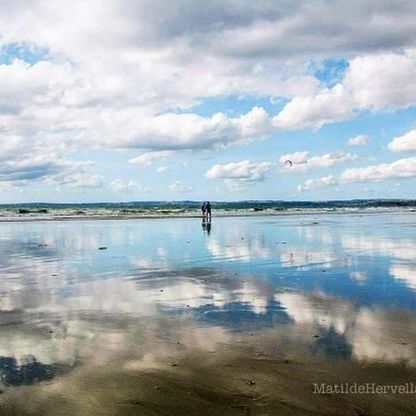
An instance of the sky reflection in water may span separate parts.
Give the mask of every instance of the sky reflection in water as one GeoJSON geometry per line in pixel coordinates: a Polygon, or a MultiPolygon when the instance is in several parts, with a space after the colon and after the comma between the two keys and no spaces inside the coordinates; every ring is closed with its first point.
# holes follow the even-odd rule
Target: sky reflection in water
{"type": "Polygon", "coordinates": [[[249,343],[253,333],[256,339],[276,330],[264,348],[270,353],[302,347],[306,353],[357,360],[415,363],[416,342],[414,334],[416,275],[416,219],[412,214],[392,214],[300,216],[214,219],[210,232],[195,219],[6,223],[0,224],[0,374],[4,383],[12,385],[29,384],[53,377],[53,373],[84,364],[101,365],[118,357],[130,357],[134,349],[134,366],[156,366],[159,360],[172,352],[172,342],[206,350],[231,350],[236,342],[249,343]]]}

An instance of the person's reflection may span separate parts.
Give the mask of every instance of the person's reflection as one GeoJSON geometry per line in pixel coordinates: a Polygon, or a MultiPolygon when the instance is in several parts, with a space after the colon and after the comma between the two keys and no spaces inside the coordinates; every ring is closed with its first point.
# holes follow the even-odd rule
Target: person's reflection
{"type": "Polygon", "coordinates": [[[210,235],[211,229],[211,220],[206,218],[203,218],[202,222],[202,226],[203,230],[207,232],[208,235],[210,235]]]}

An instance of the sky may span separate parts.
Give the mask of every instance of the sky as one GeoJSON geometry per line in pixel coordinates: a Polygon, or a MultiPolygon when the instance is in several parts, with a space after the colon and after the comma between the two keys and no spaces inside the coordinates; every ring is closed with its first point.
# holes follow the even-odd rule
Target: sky
{"type": "Polygon", "coordinates": [[[256,199],[311,200],[367,198],[415,198],[416,185],[416,2],[409,0],[210,0],[74,0],[70,2],[59,0],[0,0],[0,203],[41,201],[48,202],[76,202],[166,200],[233,200],[256,199]]]}

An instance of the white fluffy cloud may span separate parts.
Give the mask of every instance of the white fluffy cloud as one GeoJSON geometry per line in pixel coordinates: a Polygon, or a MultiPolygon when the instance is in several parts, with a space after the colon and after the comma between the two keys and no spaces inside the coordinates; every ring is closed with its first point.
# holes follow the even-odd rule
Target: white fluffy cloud
{"type": "Polygon", "coordinates": [[[396,137],[389,143],[388,148],[389,150],[393,152],[397,152],[416,151],[416,129],[412,130],[411,130],[403,135],[402,136],[396,137]]]}
{"type": "Polygon", "coordinates": [[[371,137],[367,135],[362,134],[360,135],[359,135],[352,137],[348,140],[348,144],[351,146],[360,146],[365,145],[371,141],[371,137]]]}
{"type": "Polygon", "coordinates": [[[345,91],[345,86],[338,84],[332,88],[326,88],[315,95],[305,96],[299,96],[292,99],[274,119],[274,122],[277,127],[284,129],[295,129],[307,127],[311,127],[316,129],[327,123],[340,121],[352,117],[353,111],[349,96],[345,91]]]}
{"type": "Polygon", "coordinates": [[[348,119],[354,116],[356,112],[364,110],[375,111],[398,108],[404,108],[416,104],[416,56],[412,50],[404,53],[388,53],[356,57],[351,60],[341,82],[330,88],[325,88],[315,94],[309,95],[299,95],[291,100],[274,119],[275,125],[281,128],[290,129],[298,129],[308,127],[316,129],[327,123],[331,123],[348,119]]]}
{"type": "Polygon", "coordinates": [[[269,162],[251,162],[246,160],[239,162],[234,162],[227,164],[223,165],[219,164],[215,165],[208,170],[204,176],[208,179],[216,179],[220,178],[229,179],[235,179],[249,181],[260,181],[264,179],[264,174],[270,169],[271,163],[269,162]]]}
{"type": "Polygon", "coordinates": [[[279,160],[281,167],[280,171],[292,173],[293,172],[306,172],[314,169],[327,168],[339,163],[342,163],[356,159],[356,156],[350,153],[338,152],[340,153],[329,153],[317,156],[309,156],[309,151],[300,151],[294,153],[282,155],[279,160]],[[285,163],[288,160],[292,161],[292,165],[285,163]]]}
{"type": "MultiPolygon", "coordinates": [[[[154,150],[163,149],[169,149],[174,150],[223,147],[238,142],[267,135],[270,131],[269,116],[263,108],[253,107],[249,112],[239,117],[231,118],[222,113],[217,113],[209,118],[190,113],[167,113],[153,117],[138,119],[132,132],[126,132],[118,143],[119,146],[145,148],[154,150]]],[[[138,163],[133,159],[132,163],[138,163]]]]}
{"type": "Polygon", "coordinates": [[[246,185],[254,184],[256,182],[262,181],[265,179],[265,175],[270,169],[273,163],[269,162],[251,162],[248,160],[238,162],[234,162],[227,164],[217,164],[211,167],[205,174],[205,178],[210,179],[224,179],[227,186],[232,189],[238,189],[246,185]]]}
{"type": "Polygon", "coordinates": [[[380,181],[393,178],[403,178],[416,176],[416,159],[414,156],[413,158],[401,159],[389,164],[382,164],[374,165],[363,168],[358,168],[348,169],[340,175],[340,179],[341,183],[361,182],[372,181],[380,181]]]}
{"type": "Polygon", "coordinates": [[[338,177],[331,175],[316,179],[308,179],[303,185],[299,186],[299,190],[310,190],[317,189],[337,184],[343,184],[361,182],[377,182],[389,179],[395,179],[416,177],[416,157],[410,157],[412,158],[401,159],[394,162],[368,166],[363,168],[352,168],[346,170],[338,177]]]}

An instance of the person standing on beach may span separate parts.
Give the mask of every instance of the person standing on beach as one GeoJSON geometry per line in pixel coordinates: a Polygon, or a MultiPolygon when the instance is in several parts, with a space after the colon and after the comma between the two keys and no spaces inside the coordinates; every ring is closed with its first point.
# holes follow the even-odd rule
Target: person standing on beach
{"type": "Polygon", "coordinates": [[[209,201],[208,200],[205,204],[206,216],[209,222],[210,220],[211,222],[211,205],[209,201]]]}
{"type": "Polygon", "coordinates": [[[207,214],[206,203],[207,202],[204,202],[201,207],[202,217],[204,221],[205,219],[207,214]]]}

